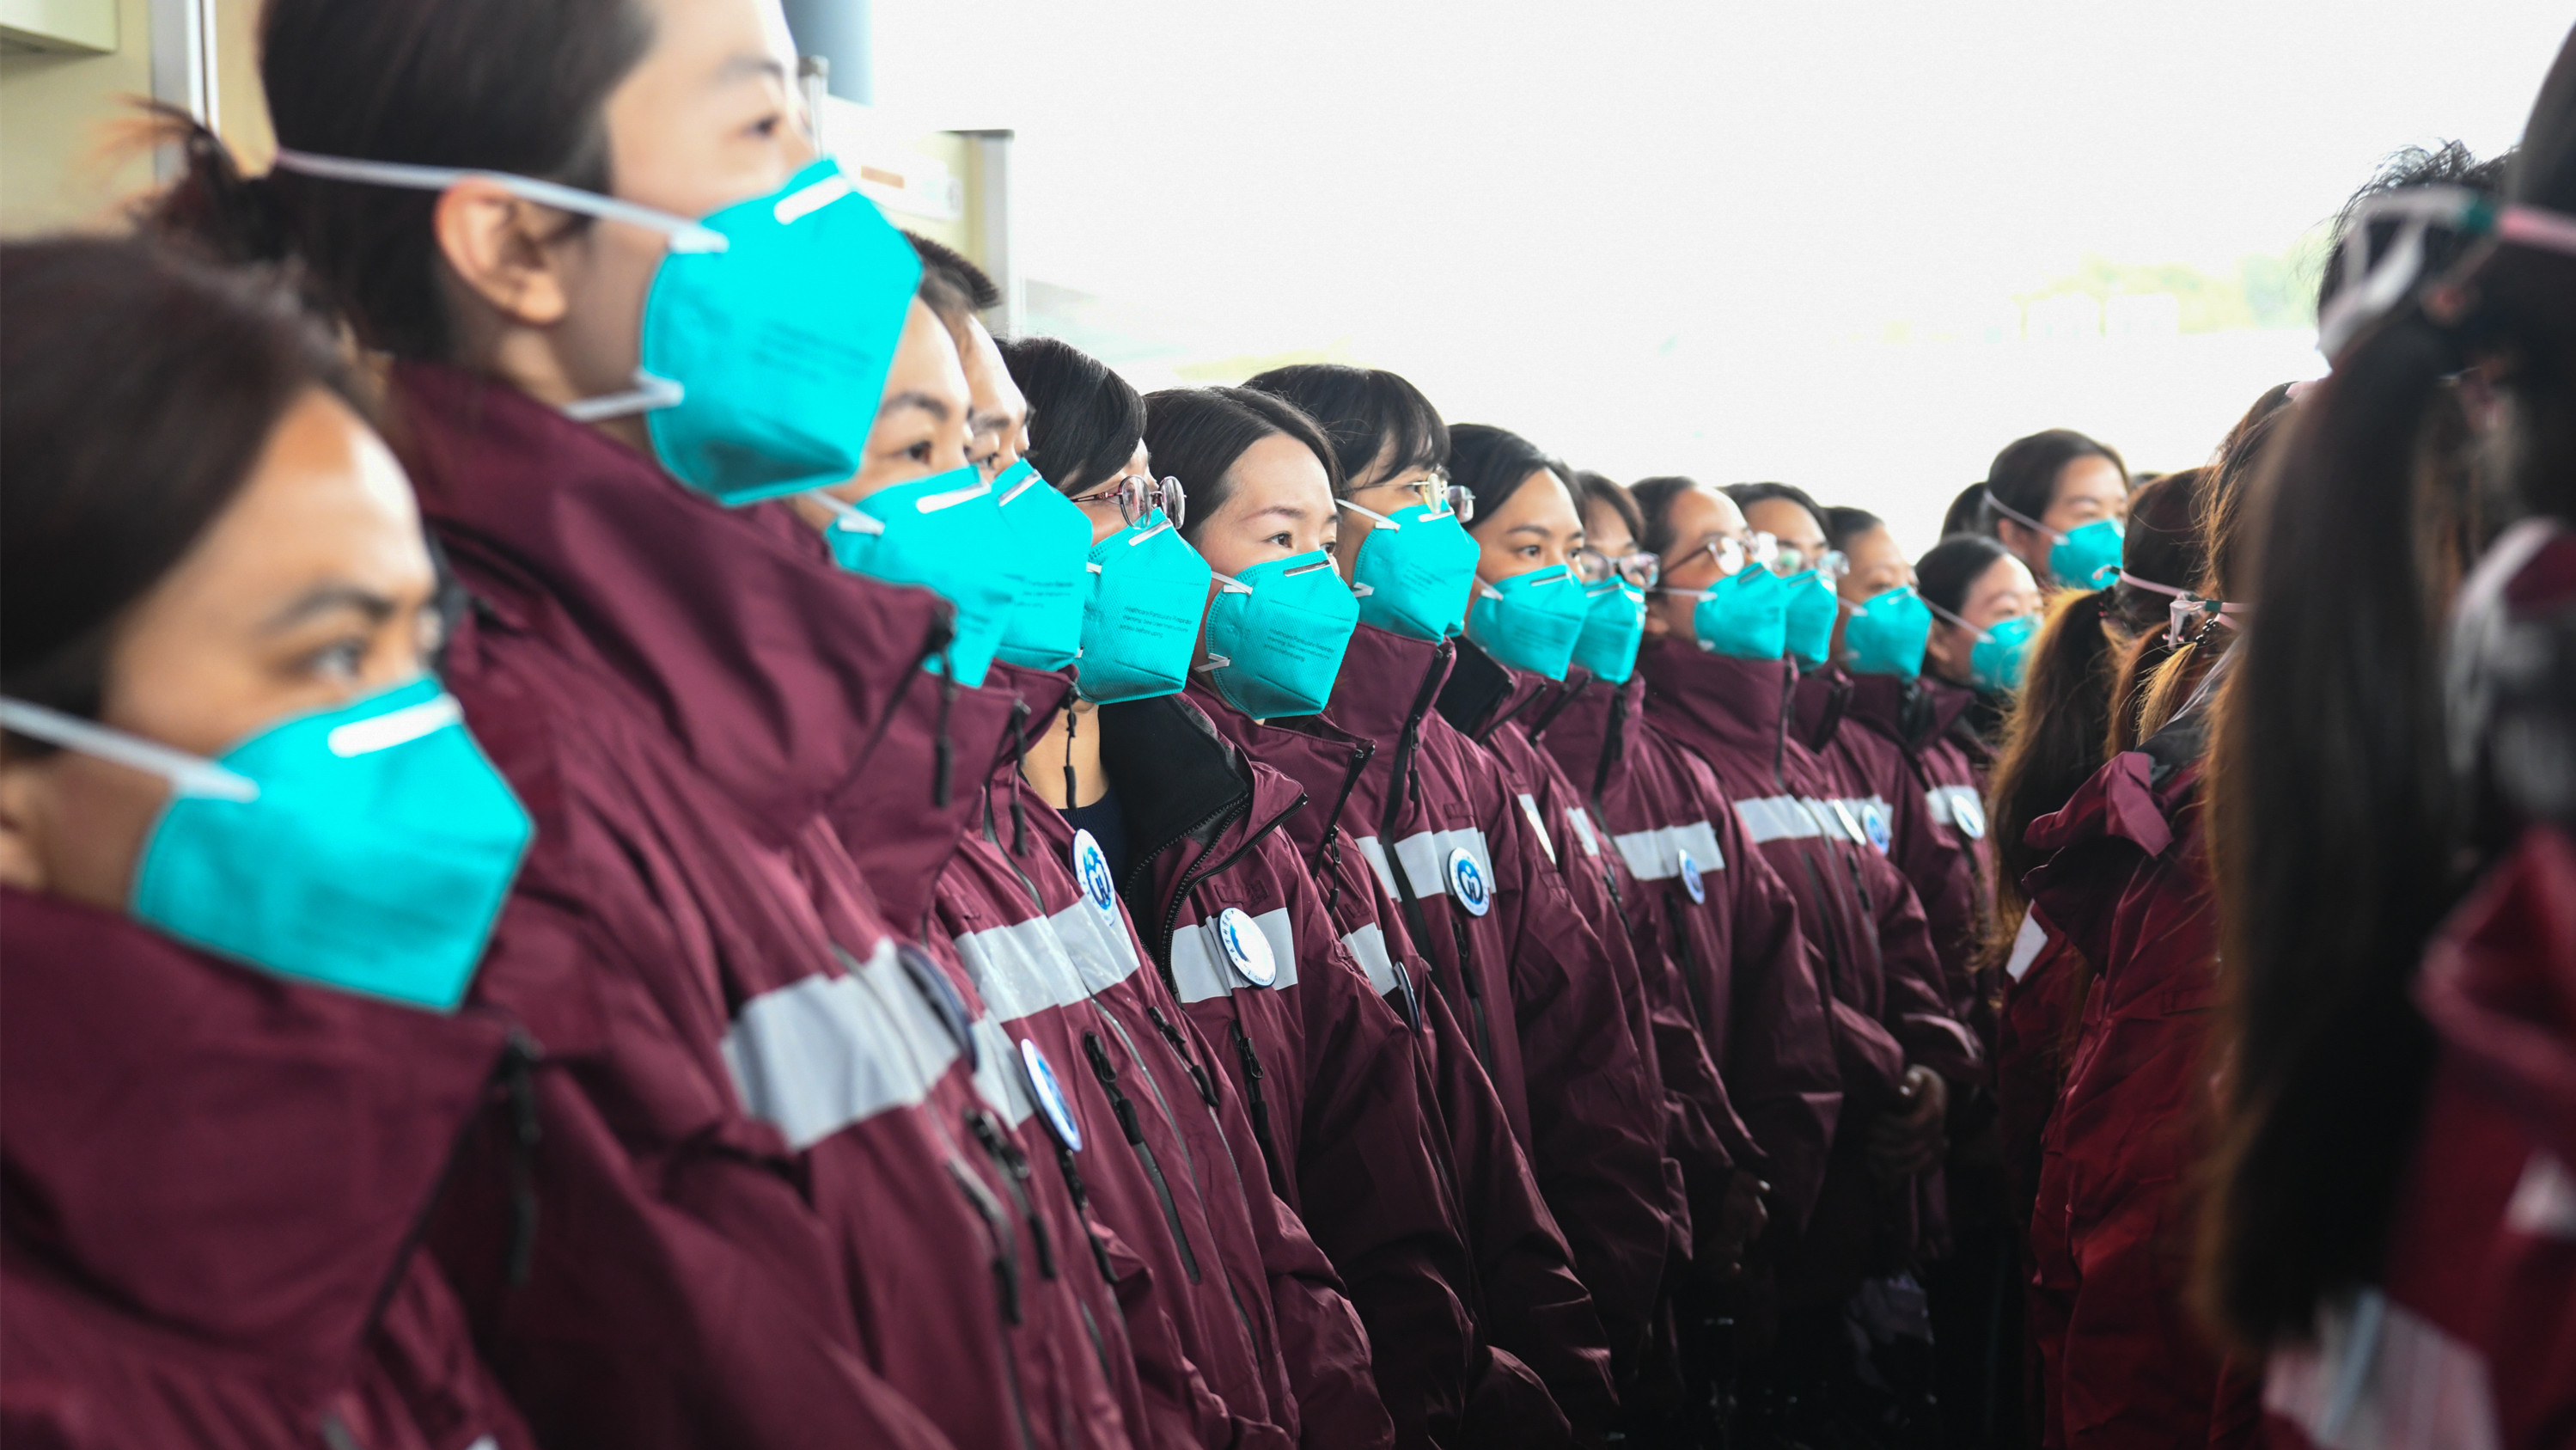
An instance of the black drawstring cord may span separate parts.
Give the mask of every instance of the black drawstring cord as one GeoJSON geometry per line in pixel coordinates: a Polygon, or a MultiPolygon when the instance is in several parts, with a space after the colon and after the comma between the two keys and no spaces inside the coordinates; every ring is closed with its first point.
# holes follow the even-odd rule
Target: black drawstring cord
{"type": "Polygon", "coordinates": [[[1074,741],[1077,728],[1077,719],[1072,700],[1068,698],[1065,705],[1067,727],[1063,770],[1065,793],[1065,808],[1069,811],[1079,806],[1076,790],[1077,775],[1073,761],[1074,741]]]}
{"type": "Polygon", "coordinates": [[[1528,733],[1533,742],[1538,740],[1555,721],[1588,687],[1590,679],[1586,678],[1580,682],[1561,685],[1556,696],[1529,728],[1528,733]]]}
{"type": "Polygon", "coordinates": [[[1605,823],[1608,818],[1602,804],[1608,781],[1625,750],[1622,735],[1629,697],[1627,691],[1623,689],[1613,693],[1603,743],[1592,786],[1591,803],[1596,811],[1602,811],[1605,823]]]}

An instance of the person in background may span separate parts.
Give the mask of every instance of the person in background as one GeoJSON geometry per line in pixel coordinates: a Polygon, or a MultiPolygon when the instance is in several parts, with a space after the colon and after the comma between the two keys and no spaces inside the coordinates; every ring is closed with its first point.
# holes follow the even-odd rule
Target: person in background
{"type": "MultiPolygon", "coordinates": [[[[1212,1088],[1245,1108],[1257,1150],[1243,1165],[1303,1220],[1340,1275],[1369,1332],[1361,1348],[1398,1443],[1424,1445],[1452,1433],[1473,1355],[1473,1271],[1441,1179],[1440,1128],[1405,1025],[1330,923],[1312,876],[1280,825],[1297,796],[1283,776],[1225,747],[1181,694],[1212,575],[1177,529],[1191,507],[1177,480],[1157,479],[1142,443],[1145,409],[1136,392],[1099,361],[1058,340],[1005,342],[1002,352],[1034,411],[1028,458],[1085,519],[1095,574],[1082,639],[1070,795],[1061,730],[1047,735],[1017,763],[1021,783],[1054,810],[1027,811],[1028,832],[1054,857],[1103,863],[1156,968],[1205,1053],[1197,1059],[1212,1088]],[[1178,828],[1219,816],[1231,824],[1204,843],[1178,828]]],[[[1344,1390],[1297,1361],[1332,1361],[1301,1346],[1292,1360],[1305,1444],[1367,1444],[1344,1390]]],[[[1293,1305],[1282,1311],[1282,1334],[1310,1333],[1293,1305]]]]}
{"type": "MultiPolygon", "coordinates": [[[[536,820],[536,838],[472,996],[515,1017],[543,1049],[530,1134],[470,1137],[427,1241],[461,1291],[479,1343],[548,1445],[811,1444],[818,1426],[889,1442],[1126,1447],[1130,1436],[1075,1286],[1041,1271],[1061,1233],[1016,1210],[1020,1143],[966,1135],[981,1104],[971,1023],[936,968],[904,945],[822,809],[903,728],[896,702],[981,673],[982,597],[943,575],[957,599],[862,576],[851,562],[932,556],[947,518],[917,509],[922,481],[968,465],[964,374],[914,253],[801,126],[783,17],[765,0],[516,0],[442,4],[280,0],[262,13],[261,74],[281,150],[271,175],[244,182],[209,135],[193,142],[191,175],[160,216],[238,257],[290,256],[365,347],[388,355],[393,427],[434,538],[474,601],[449,644],[446,682],[536,820]],[[509,1206],[532,1187],[553,1230],[513,1255],[509,1206]],[[852,501],[864,494],[883,532],[839,526],[852,501]]],[[[945,775],[879,781],[888,797],[947,788],[945,775]]]]}
{"type": "Polygon", "coordinates": [[[442,628],[438,583],[403,472],[377,434],[360,377],[273,277],[227,274],[143,241],[59,240],[0,246],[0,456],[5,622],[0,658],[0,1161],[12,1186],[0,1211],[0,1354],[13,1441],[60,1444],[230,1444],[426,1444],[444,1435],[520,1450],[536,1443],[474,1346],[454,1293],[410,1232],[431,1209],[457,1138],[525,1082],[527,1045],[502,1014],[458,1009],[529,839],[530,821],[431,674],[442,628]]]}
{"type": "Polygon", "coordinates": [[[1636,547],[1641,520],[1624,489],[1598,474],[1581,474],[1585,539],[1602,575],[1565,685],[1529,710],[1531,733],[1584,795],[1552,822],[1566,851],[1618,856],[1638,883],[1629,909],[1647,918],[1650,942],[1671,957],[1732,1113],[1716,1123],[1735,1167],[1714,1219],[1695,1200],[1692,1219],[1701,1247],[1676,1309],[1691,1409],[1674,1438],[1687,1445],[1731,1435],[1732,1405],[1760,1389],[1777,1333],[1776,1286],[1781,1245],[1798,1242],[1817,1200],[1842,1098],[1817,953],[1800,928],[1791,894],[1757,850],[1707,764],[1651,726],[1641,706],[1645,682],[1635,669],[1649,595],[1661,565],[1636,547]]]}
{"type": "Polygon", "coordinates": [[[1984,483],[1981,532],[1992,535],[2025,564],[2032,577],[2050,589],[2094,589],[2120,556],[2121,522],[2128,512],[2130,487],[2127,468],[2115,450],[2071,429],[2051,429],[2013,441],[1994,457],[1984,483]]]}
{"type": "Polygon", "coordinates": [[[1855,507],[1830,507],[1825,510],[1827,546],[1845,556],[1846,570],[1836,586],[1845,608],[1838,613],[1828,655],[1836,661],[1844,660],[1845,634],[1856,608],[1891,590],[1911,587],[1915,582],[1911,563],[1880,516],[1855,507]]]}
{"type": "Polygon", "coordinates": [[[2281,1446],[2332,1446],[2385,1424],[2438,1444],[2563,1445],[2576,1416],[2576,1239],[2567,1165],[2576,1161],[2576,1037],[2569,1020],[2570,815],[2561,764],[2570,756],[2569,520],[2576,517],[2576,314],[2576,32],[2545,78],[2499,198],[2464,188],[2365,196],[2346,218],[2337,287],[2320,314],[2321,345],[2334,369],[2293,403],[2251,508],[2251,598],[2220,716],[2214,814],[2223,837],[2222,950],[2234,986],[2212,1050],[2227,1061],[2200,1253],[2199,1301],[2233,1346],[2266,1357],[2267,1434],[2281,1446]]]}
{"type": "Polygon", "coordinates": [[[1915,563],[1916,591],[1933,616],[1924,659],[1924,671],[1945,684],[1971,692],[1973,699],[1962,718],[1970,735],[1990,749],[1998,739],[2015,692],[2020,689],[2033,635],[2042,618],[2043,594],[2022,560],[1994,538],[1972,534],[1947,537],[1915,563]]]}
{"type": "Polygon", "coordinates": [[[1929,1425],[1930,1329],[1913,1271],[1932,1244],[1925,1211],[1937,1214],[1944,1121],[1953,1083],[1963,1090],[1979,1077],[1978,1045],[1955,1016],[1914,895],[1842,800],[1843,780],[1787,728],[1794,667],[1785,657],[1787,604],[1781,579],[1767,567],[1775,546],[1722,491],[1676,476],[1642,481],[1633,491],[1645,527],[1640,541],[1659,558],[1661,579],[1645,622],[1647,642],[1640,655],[1649,719],[1709,763],[1753,842],[1796,896],[1800,923],[1824,954],[1844,1096],[1832,1158],[1808,1232],[1782,1259],[1780,1360],[1757,1418],[1769,1429],[1788,1434],[1921,1435],[1929,1425]]]}

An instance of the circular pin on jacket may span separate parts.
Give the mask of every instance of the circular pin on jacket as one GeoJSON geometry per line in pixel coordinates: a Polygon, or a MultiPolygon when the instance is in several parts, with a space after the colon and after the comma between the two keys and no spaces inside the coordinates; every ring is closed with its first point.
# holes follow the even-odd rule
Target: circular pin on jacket
{"type": "Polygon", "coordinates": [[[1230,966],[1247,982],[1257,987],[1270,987],[1277,979],[1277,965],[1268,939],[1251,916],[1239,908],[1228,907],[1219,913],[1214,926],[1220,945],[1230,966]]]}
{"type": "Polygon", "coordinates": [[[1679,851],[1679,875],[1683,885],[1694,904],[1703,904],[1706,899],[1706,890],[1703,873],[1695,859],[1687,850],[1679,851]]]}
{"type": "Polygon", "coordinates": [[[1877,802],[1862,802],[1859,812],[1869,843],[1883,855],[1889,853],[1892,833],[1886,809],[1877,802]]]}
{"type": "Polygon", "coordinates": [[[1982,840],[1986,833],[1986,823],[1980,802],[1973,794],[1962,791],[1951,795],[1951,815],[1958,829],[1972,840],[1982,840]]]}
{"type": "Polygon", "coordinates": [[[1116,912],[1115,884],[1105,853],[1091,832],[1085,829],[1076,831],[1070,853],[1070,864],[1087,900],[1099,911],[1113,916],[1116,912]]]}
{"type": "Polygon", "coordinates": [[[1027,1077],[1030,1094],[1051,1136],[1067,1151],[1080,1152],[1083,1146],[1083,1133],[1047,1057],[1033,1040],[1022,1039],[1020,1046],[1021,1062],[1027,1077]]]}
{"type": "Polygon", "coordinates": [[[1469,914],[1481,918],[1487,914],[1491,905],[1491,885],[1482,866],[1466,847],[1456,847],[1450,852],[1446,860],[1445,873],[1452,896],[1469,914]]]}

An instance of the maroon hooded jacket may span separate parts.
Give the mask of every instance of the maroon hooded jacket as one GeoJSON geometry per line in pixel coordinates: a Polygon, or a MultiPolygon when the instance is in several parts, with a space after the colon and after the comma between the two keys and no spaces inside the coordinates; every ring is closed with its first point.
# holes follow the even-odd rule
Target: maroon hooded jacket
{"type": "Polygon", "coordinates": [[[397,427],[429,525],[476,605],[452,644],[449,679],[479,737],[536,820],[536,840],[475,987],[475,1000],[513,1013],[548,1052],[536,1185],[545,1212],[524,1284],[513,1285],[483,1199],[505,1196],[513,1155],[497,1136],[471,1143],[433,1245],[461,1287],[486,1354],[549,1445],[904,1443],[914,1408],[961,1445],[1125,1447],[1128,1437],[1077,1295],[1041,1273],[1034,1224],[1015,1212],[1015,1148],[981,1133],[971,1020],[935,964],[894,942],[819,805],[852,777],[946,627],[938,601],[843,574],[811,543],[687,491],[646,457],[505,387],[432,366],[397,369],[397,427]],[[844,1346],[850,1363],[803,1368],[844,1346]]]}
{"type": "MultiPolygon", "coordinates": [[[[1266,1180],[1304,1222],[1340,1273],[1366,1328],[1376,1385],[1399,1442],[1416,1446],[1450,1441],[1463,1410],[1476,1354],[1472,1264],[1444,1182],[1438,1113],[1403,1020],[1384,1001],[1334,929],[1312,878],[1280,824],[1307,803],[1291,781],[1243,757],[1186,699],[1167,697],[1104,707],[1096,716],[1106,770],[1127,821],[1134,854],[1117,868],[1118,886],[1162,982],[1208,1044],[1218,1092],[1247,1108],[1266,1180]],[[1235,959],[1252,941],[1240,935],[1230,951],[1222,934],[1233,911],[1233,929],[1258,932],[1272,977],[1256,983],[1235,959]]],[[[1368,1444],[1357,1422],[1325,1434],[1301,1390],[1310,1445],[1368,1444]]],[[[1070,826],[1048,812],[1048,849],[1070,846],[1070,826]]]]}
{"type": "Polygon", "coordinates": [[[1187,697],[1227,742],[1300,784],[1309,804],[1282,822],[1299,856],[1310,864],[1334,930],[1386,1002],[1408,1022],[1423,1081],[1446,1136],[1445,1178],[1473,1255],[1475,1297],[1470,1305],[1480,1336],[1458,1444],[1507,1446],[1563,1444],[1569,1434],[1596,1442],[1608,1429],[1617,1409],[1604,1331],[1494,1082],[1478,1059],[1477,1040],[1450,1004],[1465,1000],[1459,984],[1442,982],[1443,966],[1418,950],[1394,900],[1351,834],[1339,826],[1378,747],[1375,741],[1334,728],[1323,716],[1256,723],[1195,682],[1187,697]]]}
{"type": "Polygon", "coordinates": [[[1991,901],[1994,862],[1986,831],[1982,797],[1984,749],[1962,722],[1975,694],[1929,677],[1909,681],[1893,675],[1850,675],[1838,667],[1801,677],[1795,691],[1801,729],[1810,747],[1844,767],[1888,822],[1887,854],[1917,894],[1960,1021],[1978,1030],[1981,1043],[1992,1045],[1992,1023],[1985,992],[1971,971],[1991,901]]]}
{"type": "MultiPolygon", "coordinates": [[[[1214,1446],[1295,1443],[1303,1401],[1311,1398],[1326,1417],[1304,1433],[1309,1444],[1385,1444],[1392,1432],[1369,1377],[1367,1340],[1334,1274],[1295,1216],[1271,1191],[1250,1115],[1209,1071],[1217,1056],[1191,1026],[1160,974],[1144,969],[1134,930],[1113,890],[1103,900],[1073,874],[1071,829],[1025,787],[1014,730],[1012,744],[981,784],[982,810],[941,880],[939,912],[986,1003],[1012,1041],[1036,1041],[1053,1062],[1090,1146],[1082,1158],[1092,1206],[1150,1265],[1155,1288],[1188,1353],[1234,1423],[1201,1426],[1201,1439],[1214,1446]]],[[[1071,694],[1062,677],[1001,666],[987,688],[1016,690],[1037,730],[1071,694]]]]}
{"type": "MultiPolygon", "coordinates": [[[[1630,1365],[1647,1340],[1674,1234],[1666,1202],[1663,1103],[1648,1087],[1600,941],[1575,911],[1561,878],[1535,840],[1506,771],[1436,714],[1434,703],[1447,678],[1453,647],[1425,643],[1362,624],[1349,644],[1325,721],[1377,747],[1355,775],[1338,747],[1264,757],[1315,796],[1346,801],[1358,847],[1401,906],[1414,945],[1439,964],[1435,988],[1459,991],[1449,1007],[1462,1019],[1514,1125],[1610,1338],[1615,1364],[1630,1365]],[[1456,895],[1461,883],[1483,891],[1481,915],[1456,895]]],[[[1288,823],[1304,851],[1320,849],[1325,821],[1288,823]]]]}
{"type": "Polygon", "coordinates": [[[2043,1444],[2092,1447],[2251,1444],[2256,1430],[2250,1382],[2232,1374],[2194,1322],[2185,1297],[2196,1205],[2184,1186],[2208,1139],[2211,1067],[2203,1050],[2217,1001],[2216,912],[2199,818],[2206,711],[2187,710],[2138,750],[2115,756],[2060,811],[2031,823],[2029,842],[2053,853],[2026,883],[2041,919],[2096,968],[2053,1117],[2047,1125],[2031,1238],[2037,1269],[2031,1324],[2044,1370],[2043,1444]]]}
{"type": "Polygon", "coordinates": [[[1566,809],[1566,829],[1583,851],[1614,852],[1636,877],[1651,928],[1673,962],[1737,1123],[1749,1143],[1728,1143],[1739,1164],[1771,1184],[1766,1205],[1784,1240],[1803,1232],[1823,1179],[1842,1098],[1817,955],[1801,930],[1789,891],[1747,837],[1708,764],[1656,731],[1644,718],[1642,676],[1615,687],[1578,675],[1533,712],[1532,731],[1589,803],[1566,809]]]}
{"type": "Polygon", "coordinates": [[[445,1016],[284,980],[183,946],[126,917],[15,889],[0,891],[0,1328],[0,1437],[13,1447],[203,1446],[215,1450],[358,1444],[377,1450],[447,1450],[470,1443],[522,1450],[536,1443],[473,1348],[460,1307],[415,1238],[466,1123],[483,1112],[508,1113],[503,1084],[520,1078],[525,1061],[497,1013],[445,1016]]]}
{"type": "Polygon", "coordinates": [[[1918,1210],[1937,1203],[1937,1183],[1920,1183],[1910,1206],[1882,1197],[1860,1152],[1868,1123],[1891,1106],[1906,1066],[1926,1065],[1956,1085],[1974,1084],[1981,1068],[1976,1042],[1954,1016],[1912,889],[1873,845],[1846,801],[1846,784],[1793,736],[1790,690],[1794,668],[1788,661],[1745,661],[1701,650],[1688,641],[1649,641],[1638,657],[1650,721],[1708,762],[1747,833],[1797,900],[1800,925],[1824,955],[1844,1098],[1834,1152],[1808,1233],[1783,1259],[1782,1294],[1789,1304],[1839,1302],[1870,1274],[1903,1268],[1920,1251],[1918,1210]]]}
{"type": "MultiPolygon", "coordinates": [[[[1690,1005],[1690,989],[1657,932],[1644,889],[1623,855],[1575,829],[1572,814],[1583,800],[1555,759],[1532,741],[1526,723],[1559,688],[1538,675],[1505,668],[1470,641],[1462,641],[1436,707],[1454,727],[1504,764],[1533,838],[1559,873],[1580,914],[1595,925],[1639,1053],[1644,1090],[1662,1096],[1666,1123],[1667,1212],[1677,1231],[1669,1273],[1688,1269],[1701,1230],[1714,1233],[1740,1157],[1750,1167],[1756,1154],[1732,1107],[1690,1005]]],[[[1733,1259],[1742,1246],[1710,1242],[1709,1263],[1733,1259]]]]}

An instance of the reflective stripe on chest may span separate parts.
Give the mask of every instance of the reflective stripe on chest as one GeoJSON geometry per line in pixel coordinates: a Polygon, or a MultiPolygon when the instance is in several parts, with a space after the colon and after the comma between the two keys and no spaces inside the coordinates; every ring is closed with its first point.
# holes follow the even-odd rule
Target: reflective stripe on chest
{"type": "Polygon", "coordinates": [[[1265,986],[1236,966],[1234,953],[1218,938],[1214,918],[1177,925],[1172,939],[1170,955],[1174,992],[1185,1005],[1225,996],[1233,990],[1279,990],[1295,986],[1298,982],[1296,943],[1288,911],[1283,906],[1248,918],[1269,948],[1269,969],[1276,974],[1265,986]]]}
{"type": "Polygon", "coordinates": [[[865,962],[842,974],[815,974],[745,1002],[720,1045],[729,1074],[748,1114],[776,1127],[799,1152],[860,1121],[923,1102],[959,1055],[956,1039],[916,988],[889,938],[865,962]]]}
{"type": "Polygon", "coordinates": [[[1632,875],[1641,881],[1662,881],[1682,876],[1685,854],[1701,873],[1722,870],[1725,864],[1712,826],[1704,820],[1681,826],[1668,826],[1614,836],[1614,843],[1632,875]]]}
{"type": "MultiPolygon", "coordinates": [[[[1500,892],[1486,839],[1480,828],[1423,832],[1401,839],[1394,854],[1405,866],[1406,879],[1417,899],[1451,894],[1445,863],[1453,851],[1464,849],[1483,872],[1490,891],[1500,892]]],[[[1355,843],[1370,863],[1391,898],[1401,898],[1387,853],[1377,836],[1365,836],[1355,843]]]]}

